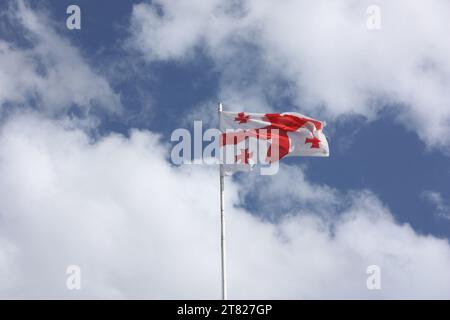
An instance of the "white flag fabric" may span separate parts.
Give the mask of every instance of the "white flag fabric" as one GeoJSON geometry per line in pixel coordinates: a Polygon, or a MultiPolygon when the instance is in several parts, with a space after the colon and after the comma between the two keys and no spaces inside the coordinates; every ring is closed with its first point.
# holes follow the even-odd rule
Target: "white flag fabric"
{"type": "Polygon", "coordinates": [[[298,113],[291,112],[266,114],[222,111],[220,115],[220,129],[222,133],[220,141],[221,155],[225,174],[231,174],[236,171],[247,171],[257,164],[268,164],[288,156],[308,156],[325,157],[329,156],[329,149],[327,140],[322,131],[325,126],[325,122],[316,120],[298,113]]]}

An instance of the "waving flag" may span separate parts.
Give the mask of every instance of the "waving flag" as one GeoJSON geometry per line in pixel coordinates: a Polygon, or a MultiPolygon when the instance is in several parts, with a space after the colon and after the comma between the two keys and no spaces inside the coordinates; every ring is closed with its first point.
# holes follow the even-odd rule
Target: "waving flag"
{"type": "Polygon", "coordinates": [[[326,123],[305,116],[301,114],[291,112],[266,114],[239,112],[231,112],[221,111],[220,116],[220,129],[222,133],[220,141],[221,152],[228,158],[224,162],[225,173],[230,174],[235,171],[250,170],[256,163],[270,163],[281,159],[287,156],[310,156],[325,157],[329,156],[329,149],[327,140],[322,131],[326,123]],[[253,149],[251,145],[258,147],[253,149]]]}

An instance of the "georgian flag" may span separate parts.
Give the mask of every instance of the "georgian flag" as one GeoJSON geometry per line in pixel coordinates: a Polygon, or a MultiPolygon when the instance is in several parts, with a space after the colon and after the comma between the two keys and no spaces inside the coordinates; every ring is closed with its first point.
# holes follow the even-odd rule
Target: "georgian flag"
{"type": "Polygon", "coordinates": [[[239,112],[231,112],[221,111],[220,116],[220,129],[222,133],[220,141],[221,155],[225,173],[230,174],[236,171],[249,170],[256,164],[268,164],[288,156],[305,156],[328,157],[329,153],[328,141],[322,131],[326,123],[293,112],[266,114],[239,112]]]}

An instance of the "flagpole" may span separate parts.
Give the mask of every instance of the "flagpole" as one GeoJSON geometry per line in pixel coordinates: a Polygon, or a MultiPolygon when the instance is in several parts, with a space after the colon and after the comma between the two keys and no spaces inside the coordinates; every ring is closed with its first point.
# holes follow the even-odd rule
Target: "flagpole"
{"type": "MultiPolygon", "coordinates": [[[[225,231],[225,224],[224,201],[224,182],[223,165],[221,161],[220,164],[220,211],[221,233],[221,273],[222,295],[222,300],[227,300],[226,273],[226,258],[225,231]]],[[[222,108],[222,103],[219,103],[218,105],[219,125],[220,129],[220,123],[222,108]]]]}

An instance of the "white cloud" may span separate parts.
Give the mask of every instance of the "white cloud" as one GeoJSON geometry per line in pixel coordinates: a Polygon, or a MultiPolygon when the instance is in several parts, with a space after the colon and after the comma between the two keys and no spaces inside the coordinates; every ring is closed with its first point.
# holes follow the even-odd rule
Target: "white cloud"
{"type": "Polygon", "coordinates": [[[440,217],[450,219],[450,207],[446,202],[440,192],[429,190],[427,190],[422,193],[422,198],[426,200],[432,204],[435,208],[436,210],[436,214],[440,217]]]}
{"type": "MultiPolygon", "coordinates": [[[[67,127],[67,123],[47,120],[35,114],[22,114],[10,118],[0,131],[0,265],[0,297],[41,298],[46,297],[69,298],[218,298],[220,279],[219,229],[217,169],[198,166],[174,167],[167,162],[168,147],[162,144],[153,132],[133,130],[130,139],[117,135],[110,135],[94,143],[80,130],[67,127]],[[82,291],[68,291],[65,286],[67,265],[78,264],[82,271],[82,291]]],[[[396,223],[389,212],[371,192],[356,192],[343,195],[328,187],[310,184],[299,169],[282,166],[280,176],[253,178],[253,183],[237,184],[228,179],[226,183],[226,202],[228,234],[229,290],[232,298],[448,298],[450,291],[450,247],[448,241],[416,234],[409,226],[396,223]],[[273,207],[280,203],[280,216],[297,195],[308,201],[322,201],[318,215],[311,214],[312,210],[289,210],[290,214],[273,224],[256,216],[258,208],[248,210],[241,208],[239,193],[248,193],[251,188],[268,195],[273,207]],[[382,272],[382,291],[366,290],[366,267],[373,264],[380,265],[382,272]]]]}
{"type": "Polygon", "coordinates": [[[0,108],[6,103],[29,105],[31,100],[37,108],[50,115],[63,114],[72,106],[77,105],[86,115],[93,106],[100,107],[111,112],[120,112],[120,98],[111,88],[106,80],[94,72],[83,58],[78,49],[73,46],[53,29],[51,21],[43,14],[30,8],[22,1],[18,1],[7,11],[2,12],[2,18],[9,19],[17,32],[23,29],[31,46],[24,47],[4,40],[0,40],[0,108]]]}
{"type": "MultiPolygon", "coordinates": [[[[254,0],[231,1],[226,6],[220,1],[194,1],[181,5],[176,0],[134,5],[132,22],[135,45],[143,51],[147,59],[184,59],[194,57],[196,46],[203,46],[222,73],[221,90],[223,97],[239,97],[239,106],[254,106],[255,102],[267,96],[272,99],[279,99],[280,88],[271,93],[276,81],[282,79],[288,84],[281,90],[306,112],[317,114],[323,112],[325,117],[334,117],[341,114],[358,113],[372,119],[387,105],[398,111],[397,119],[410,129],[416,132],[427,145],[447,148],[450,144],[450,93],[448,89],[450,78],[450,43],[446,41],[450,27],[450,3],[443,1],[378,1],[381,11],[381,30],[375,31],[366,29],[367,7],[373,3],[366,1],[285,1],[281,4],[277,2],[254,0]]],[[[261,109],[268,109],[263,103],[261,109]]]]}

